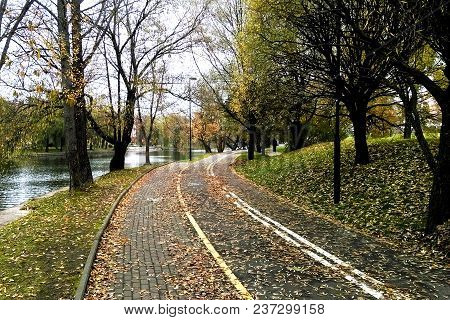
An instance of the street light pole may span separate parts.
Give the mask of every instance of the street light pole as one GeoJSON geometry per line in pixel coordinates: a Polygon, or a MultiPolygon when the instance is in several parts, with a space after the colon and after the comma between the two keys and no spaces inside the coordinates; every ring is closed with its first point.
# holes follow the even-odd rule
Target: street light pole
{"type": "Polygon", "coordinates": [[[340,126],[340,117],[341,83],[340,85],[341,77],[341,19],[339,18],[337,22],[337,26],[336,61],[336,81],[335,79],[336,84],[335,119],[334,146],[334,157],[333,162],[334,170],[333,185],[334,193],[333,191],[334,204],[339,204],[341,200],[341,149],[340,126]]]}
{"type": "Polygon", "coordinates": [[[191,85],[191,81],[193,81],[197,80],[196,78],[192,77],[190,77],[189,80],[189,161],[192,161],[192,106],[191,85]]]}

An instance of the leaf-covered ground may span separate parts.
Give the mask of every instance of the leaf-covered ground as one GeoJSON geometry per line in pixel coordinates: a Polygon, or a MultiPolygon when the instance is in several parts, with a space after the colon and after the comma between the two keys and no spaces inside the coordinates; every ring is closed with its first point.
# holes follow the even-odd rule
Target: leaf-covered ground
{"type": "MultiPolygon", "coordinates": [[[[342,164],[342,203],[337,206],[333,206],[333,145],[329,143],[315,145],[296,152],[288,153],[275,157],[260,157],[250,163],[242,156],[236,166],[237,171],[259,184],[291,200],[298,205],[309,208],[318,213],[329,215],[343,223],[373,234],[397,240],[421,240],[425,224],[425,217],[432,181],[432,177],[416,141],[391,138],[369,140],[369,149],[372,162],[365,166],[357,166],[353,164],[354,155],[353,140],[343,141],[342,164]]],[[[437,140],[430,140],[432,148],[436,150],[437,140]]]]}
{"type": "Polygon", "coordinates": [[[25,217],[0,228],[0,299],[71,299],[74,295],[87,257],[91,248],[95,236],[114,201],[123,190],[140,175],[149,170],[149,165],[144,167],[111,173],[98,179],[94,185],[84,192],[74,192],[64,191],[47,198],[32,200],[25,205],[33,211],[25,217]]]}
{"type": "MultiPolygon", "coordinates": [[[[187,210],[198,211],[197,203],[189,202],[189,208],[181,204],[177,189],[178,174],[187,166],[182,163],[175,163],[151,172],[139,181],[128,193],[112,216],[111,222],[103,236],[91,274],[86,299],[145,299],[240,299],[239,295],[222,270],[199,238],[185,214],[187,210]]],[[[202,164],[194,163],[191,167],[198,168],[202,164]]]]}

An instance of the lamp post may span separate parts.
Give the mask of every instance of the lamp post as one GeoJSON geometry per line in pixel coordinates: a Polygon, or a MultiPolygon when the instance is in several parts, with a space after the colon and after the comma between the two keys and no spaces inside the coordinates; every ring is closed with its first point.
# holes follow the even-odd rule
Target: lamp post
{"type": "Polygon", "coordinates": [[[192,109],[191,105],[192,105],[191,86],[191,81],[195,81],[198,80],[194,77],[190,77],[189,80],[189,161],[192,161],[192,109]]]}
{"type": "Polygon", "coordinates": [[[334,173],[333,181],[334,197],[334,204],[339,204],[341,200],[341,149],[340,126],[340,116],[341,84],[340,85],[341,78],[341,19],[339,18],[337,22],[337,26],[336,61],[336,78],[337,86],[336,84],[335,121],[334,144],[334,157],[333,161],[334,173]]]}

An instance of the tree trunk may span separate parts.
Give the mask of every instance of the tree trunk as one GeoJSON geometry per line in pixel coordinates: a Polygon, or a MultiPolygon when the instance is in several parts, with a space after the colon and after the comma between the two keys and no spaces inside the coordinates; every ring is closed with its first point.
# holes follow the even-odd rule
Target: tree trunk
{"type": "Polygon", "coordinates": [[[356,153],[355,160],[355,164],[359,164],[363,165],[368,164],[370,160],[367,141],[367,120],[366,116],[367,110],[367,102],[357,102],[356,108],[351,110],[349,107],[350,114],[350,118],[352,122],[354,131],[355,149],[356,153]]]}
{"type": "Polygon", "coordinates": [[[304,145],[306,141],[308,134],[306,127],[307,126],[303,124],[299,121],[293,121],[290,126],[289,129],[289,151],[293,151],[301,149],[304,145]]]}
{"type": "Polygon", "coordinates": [[[125,166],[125,157],[128,147],[131,142],[131,138],[132,132],[134,125],[134,113],[136,102],[136,89],[132,89],[127,92],[126,107],[124,113],[124,126],[121,132],[121,140],[115,141],[114,146],[114,155],[110,163],[110,171],[124,170],[125,166]]]}
{"type": "Polygon", "coordinates": [[[412,83],[405,87],[400,87],[398,92],[403,104],[404,110],[405,121],[404,128],[404,133],[403,135],[404,139],[411,139],[412,135],[413,123],[414,119],[413,110],[416,110],[417,106],[417,91],[414,84],[412,83]],[[409,90],[411,90],[411,95],[409,94],[409,90]]]}
{"type": "Polygon", "coordinates": [[[442,125],[440,135],[439,149],[436,163],[437,167],[434,173],[433,184],[431,192],[427,222],[427,233],[431,233],[437,225],[444,223],[450,218],[450,207],[448,198],[450,194],[450,120],[449,105],[446,106],[441,106],[442,114],[442,125]]]}
{"type": "Polygon", "coordinates": [[[354,124],[354,129],[355,149],[356,153],[355,160],[355,164],[359,164],[364,165],[369,163],[370,161],[367,142],[366,129],[366,123],[361,121],[356,121],[354,124]]]}
{"type": "Polygon", "coordinates": [[[240,137],[238,135],[236,139],[237,140],[230,139],[232,138],[227,138],[225,141],[225,145],[227,146],[233,151],[237,150],[237,149],[239,146],[240,141],[240,137]]]}
{"type": "Polygon", "coordinates": [[[205,150],[206,153],[212,153],[212,150],[210,145],[204,141],[201,141],[205,150]]]}
{"type": "Polygon", "coordinates": [[[121,142],[117,142],[114,146],[114,154],[112,159],[110,163],[110,170],[111,172],[121,170],[123,170],[125,166],[125,157],[128,145],[129,144],[126,144],[121,142]]]}
{"type": "Polygon", "coordinates": [[[252,124],[248,130],[249,139],[248,148],[248,159],[249,161],[254,160],[255,148],[255,143],[256,127],[253,125],[252,124]]]}
{"type": "Polygon", "coordinates": [[[151,139],[147,138],[145,138],[145,158],[146,164],[150,164],[150,145],[151,139]]]}
{"type": "Polygon", "coordinates": [[[69,164],[69,171],[71,179],[70,184],[70,189],[81,189],[92,183],[93,179],[87,148],[86,118],[84,112],[84,97],[78,97],[74,105],[68,104],[65,107],[64,118],[65,116],[65,126],[67,130],[66,134],[67,148],[66,156],[69,164]]]}
{"type": "Polygon", "coordinates": [[[61,136],[60,141],[60,152],[64,151],[63,150],[64,144],[64,138],[65,137],[61,136]]]}
{"type": "Polygon", "coordinates": [[[403,138],[406,139],[411,139],[412,135],[412,113],[409,111],[412,109],[408,108],[405,108],[405,118],[404,133],[403,138]]]}
{"type": "Polygon", "coordinates": [[[341,107],[340,104],[339,95],[338,93],[335,105],[335,119],[334,142],[333,165],[333,196],[334,204],[339,204],[341,200],[341,148],[340,125],[340,111],[341,107]]]}
{"type": "Polygon", "coordinates": [[[261,133],[261,152],[262,156],[265,156],[266,152],[265,154],[266,144],[266,138],[265,133],[263,130],[261,133]]]}
{"type": "Polygon", "coordinates": [[[46,140],[46,143],[45,152],[48,153],[49,151],[49,137],[47,134],[46,138],[45,142],[46,140]]]}
{"type": "Polygon", "coordinates": [[[81,0],[74,0],[72,6],[72,42],[73,50],[72,75],[75,81],[74,91],[76,92],[75,115],[75,128],[78,156],[78,173],[79,179],[73,183],[73,188],[82,188],[94,182],[93,179],[87,147],[87,120],[85,106],[85,95],[84,91],[85,87],[84,68],[82,38],[82,30],[81,23],[82,19],[81,10],[81,0]]]}
{"type": "Polygon", "coordinates": [[[217,149],[218,153],[223,153],[225,149],[226,145],[226,140],[225,140],[226,138],[222,136],[219,136],[217,140],[217,149]]]}
{"type": "Polygon", "coordinates": [[[260,153],[262,152],[261,139],[261,131],[258,129],[257,128],[255,132],[256,144],[256,150],[259,154],[260,153]]]}
{"type": "Polygon", "coordinates": [[[232,151],[234,151],[238,149],[240,144],[241,144],[241,139],[238,135],[235,140],[230,147],[232,151]]]}
{"type": "Polygon", "coordinates": [[[70,189],[81,189],[93,182],[92,172],[87,151],[87,136],[84,89],[85,82],[84,77],[83,57],[81,27],[81,17],[80,0],[75,0],[72,4],[72,43],[73,47],[72,54],[72,66],[70,62],[70,45],[69,22],[66,3],[62,0],[58,0],[57,4],[58,14],[58,22],[59,44],[61,68],[62,86],[64,101],[64,123],[67,149],[66,156],[68,162],[70,178],[70,189]]]}
{"type": "Polygon", "coordinates": [[[408,102],[405,106],[407,110],[411,115],[411,124],[414,129],[415,134],[416,138],[428,165],[431,171],[435,173],[437,164],[428,142],[425,137],[422,127],[420,116],[417,110],[417,92],[414,88],[412,97],[409,103],[408,102]]]}

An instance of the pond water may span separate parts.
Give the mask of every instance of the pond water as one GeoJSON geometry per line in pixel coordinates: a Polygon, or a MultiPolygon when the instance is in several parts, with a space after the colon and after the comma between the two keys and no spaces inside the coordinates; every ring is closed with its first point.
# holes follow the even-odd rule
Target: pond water
{"type": "MultiPolygon", "coordinates": [[[[0,174],[0,211],[18,205],[31,198],[36,197],[61,188],[67,186],[69,182],[69,178],[66,161],[63,157],[55,155],[50,155],[46,156],[33,156],[22,160],[13,167],[0,174]]],[[[177,151],[155,149],[150,151],[150,159],[151,163],[161,163],[186,159],[188,155],[177,151]]],[[[109,164],[112,154],[94,153],[91,157],[91,165],[94,178],[105,174],[109,172],[109,164]]],[[[145,164],[145,148],[131,147],[128,151],[126,157],[126,168],[138,167],[145,164]]],[[[197,157],[205,153],[198,150],[193,150],[193,158],[197,157]]]]}

